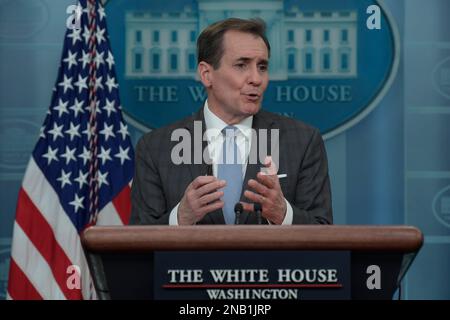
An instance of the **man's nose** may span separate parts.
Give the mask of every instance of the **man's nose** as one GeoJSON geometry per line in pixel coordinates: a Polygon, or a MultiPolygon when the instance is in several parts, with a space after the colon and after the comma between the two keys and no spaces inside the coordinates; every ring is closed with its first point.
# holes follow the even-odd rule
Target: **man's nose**
{"type": "Polygon", "coordinates": [[[261,84],[262,82],[262,76],[258,68],[258,66],[253,66],[249,71],[248,81],[250,85],[251,84],[257,86],[261,84]]]}

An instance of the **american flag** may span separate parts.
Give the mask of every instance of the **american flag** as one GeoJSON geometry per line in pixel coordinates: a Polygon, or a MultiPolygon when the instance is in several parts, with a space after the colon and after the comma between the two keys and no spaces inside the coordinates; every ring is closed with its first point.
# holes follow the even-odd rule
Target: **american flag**
{"type": "Polygon", "coordinates": [[[107,33],[105,12],[98,0],[80,0],[79,5],[82,9],[80,29],[67,29],[60,67],[49,110],[40,132],[39,139],[30,159],[19,193],[14,229],[7,295],[7,299],[89,299],[95,296],[87,264],[80,241],[80,234],[86,227],[94,224],[111,225],[127,225],[130,213],[130,184],[132,179],[134,154],[127,127],[122,116],[113,58],[107,33]],[[79,275],[79,286],[76,280],[79,275]]]}

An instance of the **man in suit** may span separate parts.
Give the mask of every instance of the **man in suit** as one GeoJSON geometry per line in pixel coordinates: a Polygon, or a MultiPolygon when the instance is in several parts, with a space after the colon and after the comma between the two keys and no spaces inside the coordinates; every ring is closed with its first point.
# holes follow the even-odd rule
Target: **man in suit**
{"type": "Polygon", "coordinates": [[[132,207],[131,224],[159,224],[182,225],[205,224],[235,224],[234,208],[237,201],[243,204],[243,210],[236,223],[243,224],[255,224],[261,222],[265,224],[332,224],[332,212],[327,160],[323,141],[318,130],[298,121],[261,110],[263,95],[269,81],[268,69],[270,46],[265,34],[265,24],[260,20],[246,20],[230,18],[211,25],[202,32],[197,42],[198,58],[198,72],[208,96],[203,107],[194,115],[171,125],[153,131],[144,135],[136,146],[136,169],[132,187],[132,207]],[[265,149],[255,140],[259,137],[251,132],[277,132],[273,136],[269,133],[265,149]],[[264,149],[269,157],[257,157],[256,161],[251,161],[251,154],[258,154],[264,149]],[[261,205],[262,221],[255,213],[255,202],[261,205]],[[271,158],[274,146],[278,153],[277,161],[271,158]],[[189,147],[180,151],[180,145],[189,147]],[[179,137],[186,138],[180,143],[179,137]],[[180,158],[189,160],[179,162],[180,158]],[[194,157],[202,161],[193,161],[194,157]]]}

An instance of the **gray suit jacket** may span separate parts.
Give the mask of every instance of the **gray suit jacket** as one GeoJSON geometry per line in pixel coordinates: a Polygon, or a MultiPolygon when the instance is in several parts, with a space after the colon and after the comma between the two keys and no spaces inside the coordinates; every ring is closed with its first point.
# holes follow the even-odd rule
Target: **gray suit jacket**
{"type": "MultiPolygon", "coordinates": [[[[280,183],[284,196],[293,208],[293,224],[332,224],[331,194],[329,181],[327,159],[323,141],[319,131],[299,121],[261,110],[253,117],[253,129],[279,129],[279,168],[278,173],[287,173],[287,178],[280,179],[280,183]]],[[[185,128],[191,132],[191,136],[194,137],[194,121],[202,121],[202,129],[206,129],[203,113],[203,107],[196,114],[166,127],[158,129],[144,135],[139,141],[136,148],[136,158],[135,173],[132,186],[132,203],[131,224],[168,224],[170,212],[181,200],[187,187],[197,176],[204,175],[211,171],[207,164],[186,164],[174,165],[171,160],[171,149],[180,142],[171,140],[172,131],[178,128],[185,128]]],[[[217,210],[206,215],[198,224],[225,224],[222,210],[217,210]]],[[[263,164],[247,164],[242,193],[248,188],[248,179],[255,178],[263,164]]],[[[256,214],[245,212],[240,217],[240,224],[257,224],[256,214]]],[[[242,194],[240,200],[250,202],[242,194]]],[[[207,146],[207,142],[203,142],[203,151],[207,146]]],[[[257,148],[257,144],[253,142],[251,148],[257,148]]],[[[269,138],[268,144],[269,154],[271,142],[269,138]]],[[[191,154],[193,158],[193,146],[191,154]]]]}

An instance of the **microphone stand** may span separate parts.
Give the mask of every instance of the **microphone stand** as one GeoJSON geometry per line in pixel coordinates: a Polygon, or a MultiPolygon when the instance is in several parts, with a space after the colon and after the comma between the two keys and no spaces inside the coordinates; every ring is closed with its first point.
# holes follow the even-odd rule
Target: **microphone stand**
{"type": "Polygon", "coordinates": [[[257,217],[257,224],[261,225],[262,223],[262,207],[260,203],[254,203],[254,209],[256,213],[257,217]]]}
{"type": "Polygon", "coordinates": [[[236,225],[240,224],[240,215],[243,211],[243,207],[241,203],[237,202],[239,203],[236,203],[234,208],[235,216],[235,223],[236,225]]]}

